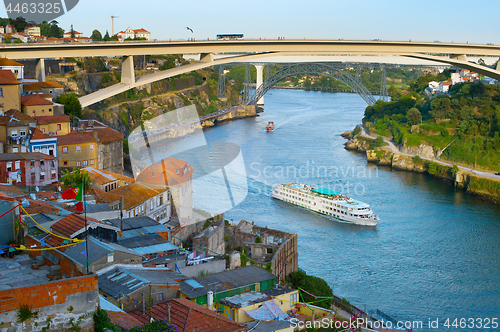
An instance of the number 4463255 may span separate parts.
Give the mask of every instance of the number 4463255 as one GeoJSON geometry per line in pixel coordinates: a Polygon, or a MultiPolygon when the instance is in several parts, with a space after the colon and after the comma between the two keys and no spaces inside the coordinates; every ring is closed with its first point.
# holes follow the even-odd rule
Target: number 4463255
{"type": "Polygon", "coordinates": [[[499,325],[497,320],[497,318],[469,318],[470,319],[462,318],[460,319],[456,318],[452,320],[448,318],[444,323],[444,326],[448,328],[462,328],[462,329],[466,328],[473,329],[479,328],[488,329],[497,329],[499,325]]]}
{"type": "Polygon", "coordinates": [[[9,14],[13,12],[20,13],[31,13],[33,14],[38,13],[43,14],[41,13],[48,14],[57,13],[61,12],[61,4],[57,2],[55,3],[45,3],[39,2],[41,3],[17,3],[13,9],[12,7],[12,3],[9,3],[6,10],[9,14]]]}

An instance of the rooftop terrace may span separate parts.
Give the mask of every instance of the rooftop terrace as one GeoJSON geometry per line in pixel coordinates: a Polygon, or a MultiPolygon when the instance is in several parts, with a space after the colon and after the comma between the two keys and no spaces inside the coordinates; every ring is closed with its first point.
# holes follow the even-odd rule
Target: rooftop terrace
{"type": "Polygon", "coordinates": [[[46,283],[50,281],[47,276],[50,272],[50,268],[46,265],[41,266],[36,271],[31,268],[32,261],[27,254],[14,255],[13,258],[0,257],[0,290],[4,290],[21,287],[37,285],[46,283]]]}

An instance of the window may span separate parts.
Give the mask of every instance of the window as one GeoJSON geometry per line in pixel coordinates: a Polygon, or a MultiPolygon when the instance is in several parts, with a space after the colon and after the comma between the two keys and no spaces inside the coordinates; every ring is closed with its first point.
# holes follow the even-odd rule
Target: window
{"type": "Polygon", "coordinates": [[[21,152],[23,153],[27,152],[27,150],[26,146],[22,145],[21,146],[21,152]]]}
{"type": "Polygon", "coordinates": [[[45,165],[44,160],[41,160],[40,162],[40,166],[44,166],[45,165]]]}
{"type": "Polygon", "coordinates": [[[290,307],[296,306],[295,305],[297,301],[298,303],[297,299],[298,301],[298,293],[294,293],[290,295],[290,307]]]}
{"type": "Polygon", "coordinates": [[[26,136],[26,130],[27,129],[24,128],[20,129],[20,136],[26,136]]]}
{"type": "Polygon", "coordinates": [[[76,145],[76,152],[81,152],[81,145],[76,145]]]}
{"type": "Polygon", "coordinates": [[[44,113],[44,110],[41,110],[41,113],[44,113]]]}
{"type": "Polygon", "coordinates": [[[60,131],[61,129],[61,124],[57,124],[57,131],[60,131]]]}
{"type": "Polygon", "coordinates": [[[42,128],[42,133],[46,134],[45,133],[45,128],[42,128]]]}
{"type": "Polygon", "coordinates": [[[114,253],[109,253],[107,256],[107,262],[109,263],[114,261],[114,253]]]}
{"type": "Polygon", "coordinates": [[[3,87],[0,87],[0,98],[3,98],[4,96],[4,94],[3,87]]]}
{"type": "Polygon", "coordinates": [[[88,161],[86,160],[83,161],[83,166],[88,166],[88,161]]]}
{"type": "Polygon", "coordinates": [[[154,199],[151,199],[150,202],[150,209],[153,210],[154,208],[154,199]]]}
{"type": "Polygon", "coordinates": [[[151,175],[154,179],[156,176],[157,175],[153,172],[152,171],[151,175]]]}
{"type": "Polygon", "coordinates": [[[90,160],[90,165],[94,165],[95,163],[95,161],[94,160],[90,160]]]}
{"type": "Polygon", "coordinates": [[[271,248],[267,248],[267,254],[273,254],[273,249],[271,248]]]}
{"type": "Polygon", "coordinates": [[[48,111],[51,112],[52,112],[52,109],[50,107],[48,111]]]}
{"type": "Polygon", "coordinates": [[[81,166],[81,162],[80,161],[76,161],[76,166],[79,167],[81,166]]]}
{"type": "Polygon", "coordinates": [[[31,182],[35,182],[36,180],[36,174],[35,173],[31,173],[31,182]]]}
{"type": "Polygon", "coordinates": [[[44,172],[40,172],[40,180],[44,180],[44,172]]]}
{"type": "Polygon", "coordinates": [[[33,160],[31,160],[30,165],[32,167],[36,166],[35,165],[35,161],[33,160]]]}
{"type": "Polygon", "coordinates": [[[94,144],[90,144],[89,147],[89,151],[94,151],[94,144]]]}
{"type": "Polygon", "coordinates": [[[11,137],[17,137],[18,135],[18,130],[16,129],[11,129],[11,137]]]}
{"type": "Polygon", "coordinates": [[[65,166],[69,165],[68,164],[68,161],[64,161],[63,164],[65,166]]]}
{"type": "Polygon", "coordinates": [[[15,161],[15,170],[19,170],[20,168],[20,161],[15,161]]]}
{"type": "Polygon", "coordinates": [[[12,171],[12,162],[7,162],[7,171],[10,172],[12,171]]]}
{"type": "Polygon", "coordinates": [[[63,154],[67,154],[68,152],[68,147],[67,146],[63,146],[62,148],[62,152],[63,154]]]}
{"type": "Polygon", "coordinates": [[[175,172],[176,174],[180,174],[180,172],[177,168],[175,172]]]}
{"type": "Polygon", "coordinates": [[[53,168],[57,167],[55,166],[55,162],[53,159],[51,162],[51,167],[53,168]]]}

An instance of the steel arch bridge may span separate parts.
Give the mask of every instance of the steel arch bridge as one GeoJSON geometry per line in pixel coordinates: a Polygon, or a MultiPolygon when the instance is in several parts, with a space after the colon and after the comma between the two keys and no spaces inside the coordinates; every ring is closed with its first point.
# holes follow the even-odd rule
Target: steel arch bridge
{"type": "Polygon", "coordinates": [[[328,76],[338,80],[348,86],[354,91],[359,94],[368,105],[373,106],[376,101],[375,97],[354,77],[348,73],[333,65],[328,63],[300,63],[296,64],[290,64],[284,68],[276,72],[265,80],[262,85],[258,87],[254,94],[246,101],[246,105],[256,105],[259,99],[263,97],[276,83],[286,78],[299,74],[315,74],[328,76]]]}

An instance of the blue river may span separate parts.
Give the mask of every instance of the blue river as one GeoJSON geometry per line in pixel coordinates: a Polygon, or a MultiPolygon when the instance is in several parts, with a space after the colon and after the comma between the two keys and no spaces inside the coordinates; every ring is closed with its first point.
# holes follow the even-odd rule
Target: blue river
{"type": "Polygon", "coordinates": [[[308,273],[325,279],[336,294],[361,308],[378,309],[401,322],[422,323],[421,331],[500,331],[493,322],[500,319],[500,207],[468,194],[427,175],[392,170],[388,167],[380,167],[367,163],[364,155],[343,149],[345,141],[339,134],[360,124],[366,104],[357,94],[331,93],[296,90],[272,90],[265,97],[265,112],[258,117],[228,122],[206,130],[205,135],[208,142],[233,142],[241,148],[247,174],[249,192],[244,201],[226,213],[226,218],[235,222],[244,219],[259,225],[299,234],[299,266],[308,273]],[[338,190],[370,205],[381,220],[375,228],[332,221],[316,214],[271,198],[270,191],[275,184],[292,181],[338,190]],[[267,134],[264,129],[268,121],[274,121],[277,129],[267,134]]]}

